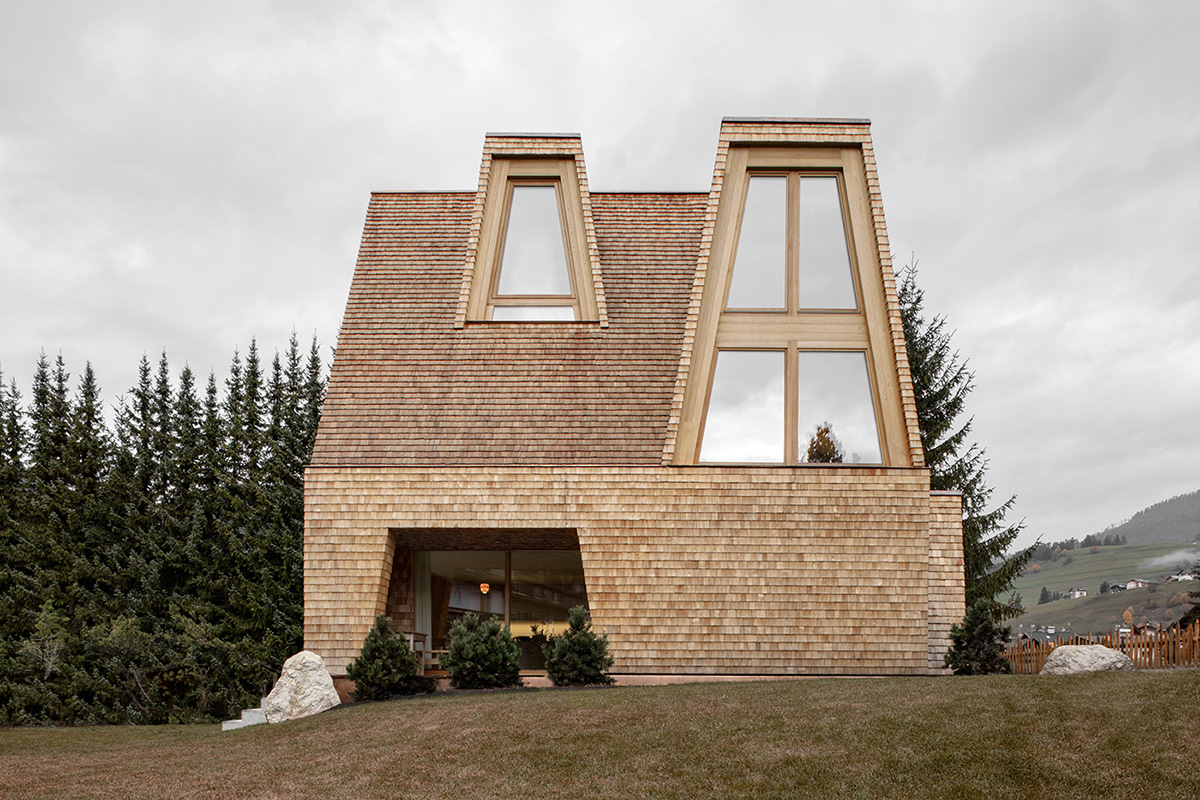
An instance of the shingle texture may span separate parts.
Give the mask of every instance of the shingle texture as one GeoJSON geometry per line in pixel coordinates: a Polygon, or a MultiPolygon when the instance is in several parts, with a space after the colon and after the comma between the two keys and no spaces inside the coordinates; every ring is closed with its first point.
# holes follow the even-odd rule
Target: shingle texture
{"type": "MultiPolygon", "coordinates": [[[[305,646],[318,652],[336,675],[356,656],[375,614],[390,610],[400,627],[412,619],[412,611],[389,599],[396,570],[394,560],[410,544],[432,549],[461,545],[464,528],[480,536],[479,526],[549,531],[575,529],[580,545],[594,627],[608,635],[616,672],[630,674],[674,672],[721,674],[927,674],[945,647],[945,630],[930,631],[930,622],[961,618],[961,601],[941,594],[953,581],[955,553],[949,524],[940,523],[938,547],[931,548],[932,527],[927,478],[921,469],[823,468],[478,466],[450,468],[312,468],[306,475],[305,646]]],[[[954,496],[937,513],[953,512],[954,496]]]]}
{"type": "Polygon", "coordinates": [[[707,197],[702,194],[591,194],[591,210],[607,297],[608,329],[586,323],[470,323],[458,330],[454,325],[475,195],[470,193],[377,194],[372,196],[313,458],[312,465],[437,465],[502,463],[583,464],[657,464],[661,461],[707,197]]]}

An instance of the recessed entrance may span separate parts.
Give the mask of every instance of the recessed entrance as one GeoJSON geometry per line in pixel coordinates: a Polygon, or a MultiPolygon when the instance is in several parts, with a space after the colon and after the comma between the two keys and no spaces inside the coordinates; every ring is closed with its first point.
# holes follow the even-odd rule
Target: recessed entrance
{"type": "Polygon", "coordinates": [[[387,611],[397,630],[416,633],[431,651],[446,649],[449,629],[456,620],[469,613],[496,618],[509,627],[522,652],[522,669],[542,669],[544,662],[540,649],[546,635],[566,630],[569,608],[587,604],[587,592],[578,540],[573,529],[550,529],[499,531],[492,529],[395,530],[396,542],[387,611]],[[509,549],[494,548],[499,543],[509,544],[509,549]]]}

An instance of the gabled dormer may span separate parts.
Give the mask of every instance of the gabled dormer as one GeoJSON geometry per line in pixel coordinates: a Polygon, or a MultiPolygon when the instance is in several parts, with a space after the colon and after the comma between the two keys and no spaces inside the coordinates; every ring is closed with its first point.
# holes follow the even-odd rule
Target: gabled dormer
{"type": "Polygon", "coordinates": [[[485,142],[456,327],[482,322],[567,322],[608,324],[582,147],[578,134],[487,134],[485,142]]]}
{"type": "Polygon", "coordinates": [[[841,463],[887,466],[921,466],[923,462],[867,121],[728,119],[723,122],[705,232],[710,248],[700,256],[693,296],[691,337],[685,341],[676,398],[678,416],[665,452],[668,463],[759,463],[789,465],[841,463]]]}

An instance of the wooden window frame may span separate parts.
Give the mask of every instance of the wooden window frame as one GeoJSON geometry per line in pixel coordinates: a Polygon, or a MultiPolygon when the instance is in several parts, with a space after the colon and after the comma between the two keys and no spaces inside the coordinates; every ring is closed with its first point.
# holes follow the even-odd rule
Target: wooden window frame
{"type": "Polygon", "coordinates": [[[732,282],[751,180],[755,177],[784,177],[787,181],[786,191],[785,260],[785,302],[782,308],[724,307],[722,313],[789,315],[820,313],[851,314],[861,315],[862,311],[862,294],[859,277],[855,268],[857,261],[850,222],[850,214],[844,176],[840,170],[825,168],[808,168],[770,169],[752,168],[747,170],[741,188],[731,261],[726,281],[724,296],[728,298],[732,282]],[[835,178],[840,203],[843,232],[855,303],[854,308],[801,307],[800,302],[800,190],[802,178],[835,178]]]}
{"type": "Polygon", "coordinates": [[[795,415],[798,392],[788,390],[795,375],[796,368],[792,366],[791,351],[787,346],[735,346],[733,347],[719,347],[714,351],[712,360],[713,368],[710,373],[703,404],[705,412],[700,419],[695,458],[696,463],[708,465],[723,465],[743,462],[732,462],[700,461],[704,430],[716,372],[715,367],[719,352],[771,352],[784,354],[784,412],[784,458],[777,462],[744,462],[749,466],[780,466],[789,464],[788,453],[788,444],[791,438],[789,432],[796,424],[795,415]]]}
{"type": "Polygon", "coordinates": [[[705,289],[701,301],[691,368],[685,389],[674,464],[717,464],[699,461],[718,350],[785,350],[785,467],[827,466],[801,463],[798,425],[799,351],[859,352],[865,355],[881,462],[843,466],[911,466],[906,423],[901,402],[879,254],[875,245],[870,201],[861,149],[856,146],[797,146],[737,145],[730,147],[719,198],[705,289]],[[784,309],[726,308],[751,176],[788,175],[786,300],[784,309]],[[801,308],[799,304],[799,228],[798,180],[808,176],[837,178],[856,309],[801,308]]]}
{"type": "MultiPolygon", "coordinates": [[[[801,460],[799,417],[800,407],[799,399],[800,389],[799,362],[801,352],[861,354],[865,357],[869,390],[871,394],[877,436],[882,462],[863,462],[847,466],[881,466],[884,455],[884,445],[882,433],[883,412],[876,389],[870,353],[862,348],[813,347],[810,342],[793,340],[772,345],[718,347],[714,353],[713,364],[720,352],[784,352],[784,402],[783,459],[777,462],[746,462],[746,466],[806,466],[810,464],[801,460]]],[[[704,399],[704,413],[699,422],[696,451],[696,463],[708,465],[744,464],[740,462],[700,461],[709,404],[716,372],[715,367],[711,372],[704,399]]],[[[830,466],[830,464],[815,464],[812,466],[830,466]]]]}
{"type": "Polygon", "coordinates": [[[574,158],[536,157],[525,158],[493,156],[484,206],[479,246],[467,309],[467,320],[474,322],[491,322],[495,307],[572,307],[575,320],[515,321],[493,321],[497,324],[554,324],[600,322],[586,237],[579,178],[574,158]],[[514,187],[522,185],[555,187],[571,295],[497,295],[514,187]]]}

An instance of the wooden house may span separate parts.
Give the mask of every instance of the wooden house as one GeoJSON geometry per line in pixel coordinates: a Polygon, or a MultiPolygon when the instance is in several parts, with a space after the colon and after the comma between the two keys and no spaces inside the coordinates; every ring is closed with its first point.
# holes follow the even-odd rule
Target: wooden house
{"type": "Polygon", "coordinates": [[[709,192],[592,192],[578,135],[488,134],[475,191],[373,193],[305,487],[305,646],[320,654],[335,675],[343,675],[379,612],[437,649],[454,619],[470,611],[501,616],[518,639],[561,627],[571,606],[585,603],[597,630],[608,634],[617,676],[913,674],[940,673],[950,626],[964,615],[960,496],[932,491],[921,448],[869,124],[865,120],[724,119],[709,192]]]}

